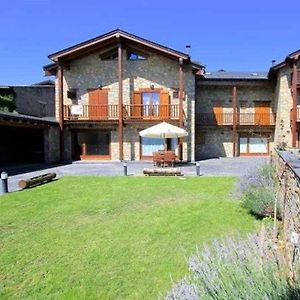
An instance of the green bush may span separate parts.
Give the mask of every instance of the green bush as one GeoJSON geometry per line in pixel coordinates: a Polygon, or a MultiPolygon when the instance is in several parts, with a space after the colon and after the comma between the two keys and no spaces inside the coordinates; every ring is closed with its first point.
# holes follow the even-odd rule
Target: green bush
{"type": "Polygon", "coordinates": [[[15,103],[15,95],[11,93],[12,94],[3,93],[1,94],[0,95],[0,111],[4,111],[7,110],[11,112],[12,111],[16,108],[15,103]]]}

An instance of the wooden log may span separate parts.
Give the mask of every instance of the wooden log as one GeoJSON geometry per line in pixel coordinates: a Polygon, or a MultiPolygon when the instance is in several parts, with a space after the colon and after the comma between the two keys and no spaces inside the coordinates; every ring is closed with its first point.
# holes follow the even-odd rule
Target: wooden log
{"type": "Polygon", "coordinates": [[[41,175],[24,180],[20,180],[18,184],[19,184],[19,187],[23,189],[41,184],[46,183],[52,180],[56,177],[56,173],[47,173],[42,175],[41,175]]]}
{"type": "Polygon", "coordinates": [[[143,169],[143,174],[147,175],[158,176],[178,176],[182,175],[180,168],[147,168],[143,169]]]}

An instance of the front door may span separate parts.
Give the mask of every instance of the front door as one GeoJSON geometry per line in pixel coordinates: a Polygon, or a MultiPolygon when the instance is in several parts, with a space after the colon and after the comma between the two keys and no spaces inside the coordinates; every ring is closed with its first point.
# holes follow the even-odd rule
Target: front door
{"type": "Polygon", "coordinates": [[[266,102],[256,102],[255,105],[255,125],[269,125],[270,123],[270,103],[266,102]]]}
{"type": "Polygon", "coordinates": [[[89,119],[95,120],[96,119],[104,119],[108,118],[108,90],[102,89],[95,89],[97,90],[90,91],[89,94],[89,119]]]}

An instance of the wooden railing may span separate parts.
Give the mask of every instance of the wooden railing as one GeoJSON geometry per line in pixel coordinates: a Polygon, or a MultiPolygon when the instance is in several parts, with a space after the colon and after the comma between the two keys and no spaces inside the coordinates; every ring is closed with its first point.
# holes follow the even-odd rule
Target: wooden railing
{"type": "MultiPolygon", "coordinates": [[[[237,113],[236,119],[237,125],[258,125],[262,126],[275,125],[275,121],[276,115],[274,114],[267,114],[261,113],[263,114],[249,113],[237,113]]],[[[217,114],[211,113],[201,113],[196,116],[196,122],[201,125],[233,125],[233,113],[215,113],[217,114]]]]}
{"type": "Polygon", "coordinates": [[[124,105],[124,119],[148,120],[151,119],[157,120],[174,119],[178,119],[179,117],[179,105],[172,104],[164,105],[141,105],[137,104],[137,105],[132,104],[130,105],[124,105]]]}
{"type": "MultiPolygon", "coordinates": [[[[179,105],[171,104],[166,105],[123,105],[123,118],[126,120],[160,120],[175,119],[179,119],[179,105]]],[[[119,105],[64,105],[64,119],[67,120],[115,120],[119,118],[119,105]]]]}
{"type": "Polygon", "coordinates": [[[118,105],[64,105],[64,119],[67,120],[109,120],[118,119],[119,115],[118,105]]]}

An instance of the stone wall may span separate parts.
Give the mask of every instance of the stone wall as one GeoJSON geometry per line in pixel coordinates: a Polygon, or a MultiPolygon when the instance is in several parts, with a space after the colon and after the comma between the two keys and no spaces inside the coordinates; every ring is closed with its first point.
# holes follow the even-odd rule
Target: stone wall
{"type": "Polygon", "coordinates": [[[54,86],[43,86],[45,85],[39,86],[35,85],[33,86],[14,86],[12,87],[15,93],[16,111],[21,114],[24,114],[32,116],[41,117],[55,117],[55,90],[54,86]]]}
{"type": "MultiPolygon", "coordinates": [[[[220,103],[223,108],[224,113],[232,113],[232,89],[234,85],[233,81],[230,86],[226,85],[222,86],[218,81],[218,85],[206,85],[203,82],[201,85],[197,85],[196,92],[196,118],[198,113],[213,113],[213,108],[216,102],[220,103]]],[[[271,84],[267,84],[264,86],[258,85],[257,87],[254,83],[253,86],[237,86],[237,101],[238,111],[242,113],[255,113],[255,101],[269,101],[271,104],[271,112],[276,112],[276,109],[274,99],[274,93],[273,88],[271,84]]]]}
{"type": "Polygon", "coordinates": [[[44,130],[44,157],[45,163],[51,163],[56,162],[60,160],[60,136],[59,127],[57,126],[52,126],[44,130]]]}
{"type": "Polygon", "coordinates": [[[290,77],[291,79],[291,69],[288,65],[278,71],[276,87],[275,92],[275,105],[277,114],[275,134],[275,145],[279,145],[281,143],[286,143],[288,147],[292,147],[292,135],[290,117],[290,113],[292,108],[293,98],[292,100],[291,88],[290,83],[291,85],[290,77]]]}
{"type": "Polygon", "coordinates": [[[285,238],[289,241],[291,237],[291,233],[294,232],[299,234],[299,244],[300,242],[300,158],[299,154],[294,154],[290,152],[284,151],[275,151],[272,157],[272,161],[276,168],[277,175],[279,180],[279,189],[278,196],[280,206],[282,211],[283,221],[283,227],[285,238]]]}
{"type": "MultiPolygon", "coordinates": [[[[70,68],[64,70],[64,104],[88,104],[88,89],[96,88],[100,85],[104,88],[109,89],[108,96],[108,104],[118,104],[118,93],[117,60],[101,60],[98,54],[91,54],[87,56],[71,62],[70,68]],[[73,100],[67,98],[67,91],[71,89],[77,89],[77,98],[73,100]]],[[[171,104],[179,104],[179,99],[173,97],[173,91],[177,90],[179,86],[179,63],[175,61],[153,53],[148,53],[149,57],[145,60],[132,61],[127,59],[126,54],[124,50],[123,95],[123,104],[130,104],[132,101],[132,92],[145,88],[149,89],[151,85],[169,92],[171,104]]],[[[185,128],[189,131],[189,135],[183,145],[183,158],[186,160],[194,160],[194,139],[195,125],[194,121],[195,107],[195,78],[191,66],[184,66],[184,83],[185,95],[184,108],[186,117],[184,122],[185,128]]],[[[139,159],[139,140],[138,131],[131,126],[124,127],[124,159],[132,158],[139,159]],[[135,154],[133,155],[132,141],[134,141],[135,154]]],[[[111,138],[112,146],[112,159],[115,159],[117,138],[115,131],[111,138]]],[[[57,106],[58,102],[58,89],[56,89],[56,112],[58,112],[57,106]]]]}
{"type": "Polygon", "coordinates": [[[233,157],[232,129],[224,128],[217,128],[215,129],[206,129],[196,130],[196,160],[211,158],[226,157],[233,157]],[[200,134],[203,137],[199,137],[200,134]],[[201,140],[201,143],[198,141],[201,140]]]}

